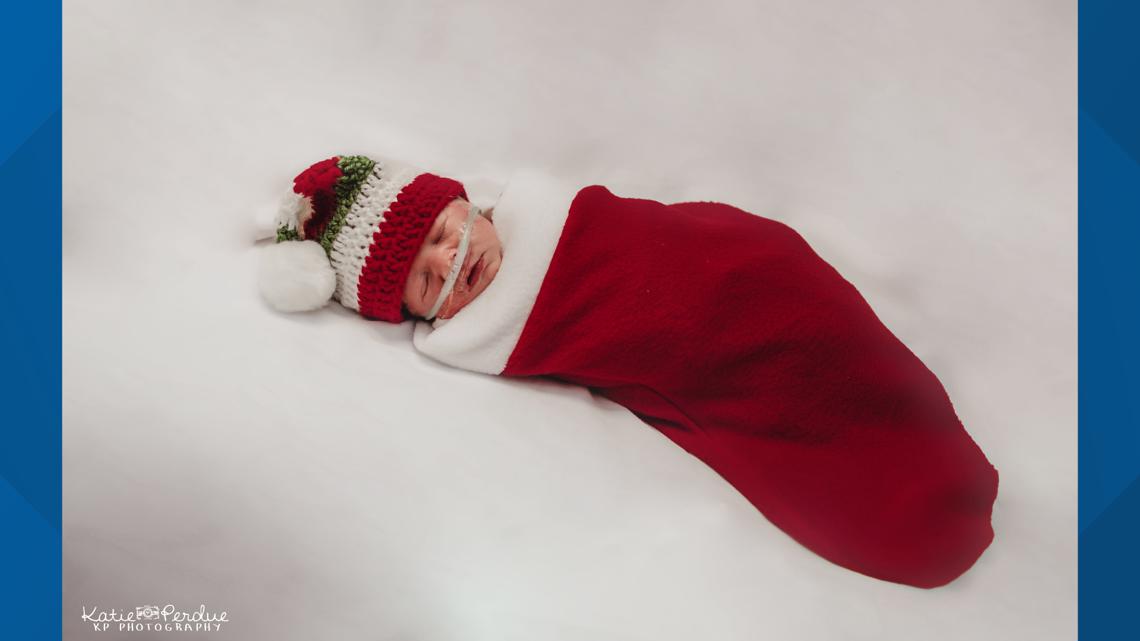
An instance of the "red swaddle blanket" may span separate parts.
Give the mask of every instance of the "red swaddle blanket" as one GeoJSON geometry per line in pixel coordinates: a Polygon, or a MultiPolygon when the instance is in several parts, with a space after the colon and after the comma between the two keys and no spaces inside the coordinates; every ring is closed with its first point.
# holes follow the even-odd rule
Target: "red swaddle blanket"
{"type": "Polygon", "coordinates": [[[520,172],[509,182],[494,212],[504,247],[504,263],[488,290],[451,320],[416,326],[415,344],[423,353],[455,366],[504,376],[548,376],[584,386],[622,405],[719,473],[776,525],[814,552],[840,565],[877,578],[927,588],[946,584],[968,569],[994,538],[989,519],[999,483],[996,470],[964,429],[937,377],[879,321],[860,293],[788,226],[724,204],[705,202],[664,204],[651,200],[619,197],[597,184],[577,190],[538,172],[520,172]]]}

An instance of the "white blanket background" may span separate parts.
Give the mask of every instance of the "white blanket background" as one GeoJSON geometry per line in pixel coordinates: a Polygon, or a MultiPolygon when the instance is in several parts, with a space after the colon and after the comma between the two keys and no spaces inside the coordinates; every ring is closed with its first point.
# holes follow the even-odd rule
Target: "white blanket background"
{"type": "Polygon", "coordinates": [[[126,608],[150,604],[228,611],[230,621],[214,639],[544,640],[819,639],[1073,639],[1076,627],[1076,5],[1061,0],[636,2],[335,2],[67,0],[64,4],[64,388],[64,627],[66,639],[165,639],[178,633],[96,633],[80,620],[81,607],[126,608]],[[507,381],[441,367],[412,350],[412,326],[367,322],[339,307],[290,318],[273,313],[256,297],[252,222],[306,165],[338,153],[377,153],[457,177],[504,178],[517,168],[536,167],[625,195],[666,201],[719,200],[790,224],[860,289],[884,322],[940,376],[967,428],[1002,474],[994,544],[971,572],[946,588],[924,591],[869,579],[822,560],[779,531],[715,474],[620,407],[555,383],[507,381]]]}

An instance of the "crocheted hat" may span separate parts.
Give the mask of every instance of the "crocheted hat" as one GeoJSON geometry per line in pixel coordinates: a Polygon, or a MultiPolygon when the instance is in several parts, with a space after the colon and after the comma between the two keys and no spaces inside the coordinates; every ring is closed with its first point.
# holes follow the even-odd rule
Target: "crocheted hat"
{"type": "Polygon", "coordinates": [[[402,302],[405,283],[411,265],[436,217],[455,198],[468,198],[463,185],[455,180],[434,175],[395,161],[358,156],[337,156],[315,163],[295,177],[293,191],[283,204],[277,218],[276,243],[265,250],[259,281],[261,295],[279,311],[303,311],[323,307],[331,297],[368,318],[398,323],[406,318],[402,302]]]}

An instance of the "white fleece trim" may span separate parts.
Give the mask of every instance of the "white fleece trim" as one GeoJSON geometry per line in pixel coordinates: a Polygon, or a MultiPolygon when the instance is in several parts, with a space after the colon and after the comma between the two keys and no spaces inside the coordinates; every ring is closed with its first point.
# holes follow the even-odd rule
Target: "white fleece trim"
{"type": "Polygon", "coordinates": [[[531,311],[557,245],[572,201],[578,190],[566,182],[536,170],[519,170],[507,182],[494,209],[493,222],[503,246],[503,261],[495,278],[479,296],[450,319],[440,319],[432,323],[417,320],[412,343],[418,351],[438,361],[459,368],[490,374],[502,373],[520,337],[531,311]]]}

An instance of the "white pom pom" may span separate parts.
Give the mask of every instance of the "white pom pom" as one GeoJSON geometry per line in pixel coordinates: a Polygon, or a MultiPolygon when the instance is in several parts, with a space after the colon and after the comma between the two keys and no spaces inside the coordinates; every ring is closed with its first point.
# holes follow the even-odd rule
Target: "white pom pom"
{"type": "Polygon", "coordinates": [[[274,309],[284,312],[296,312],[313,310],[324,306],[332,297],[336,284],[336,274],[321,244],[311,240],[301,241],[285,241],[263,248],[259,277],[259,289],[262,296],[274,309]]]}
{"type": "Polygon", "coordinates": [[[304,217],[304,213],[311,204],[311,201],[293,192],[287,192],[283,195],[279,204],[275,222],[277,227],[284,225],[295,229],[304,217]]]}
{"type": "Polygon", "coordinates": [[[311,201],[288,190],[277,203],[254,208],[254,214],[247,226],[250,230],[253,241],[275,238],[280,227],[284,226],[295,230],[310,215],[311,201]]]}

